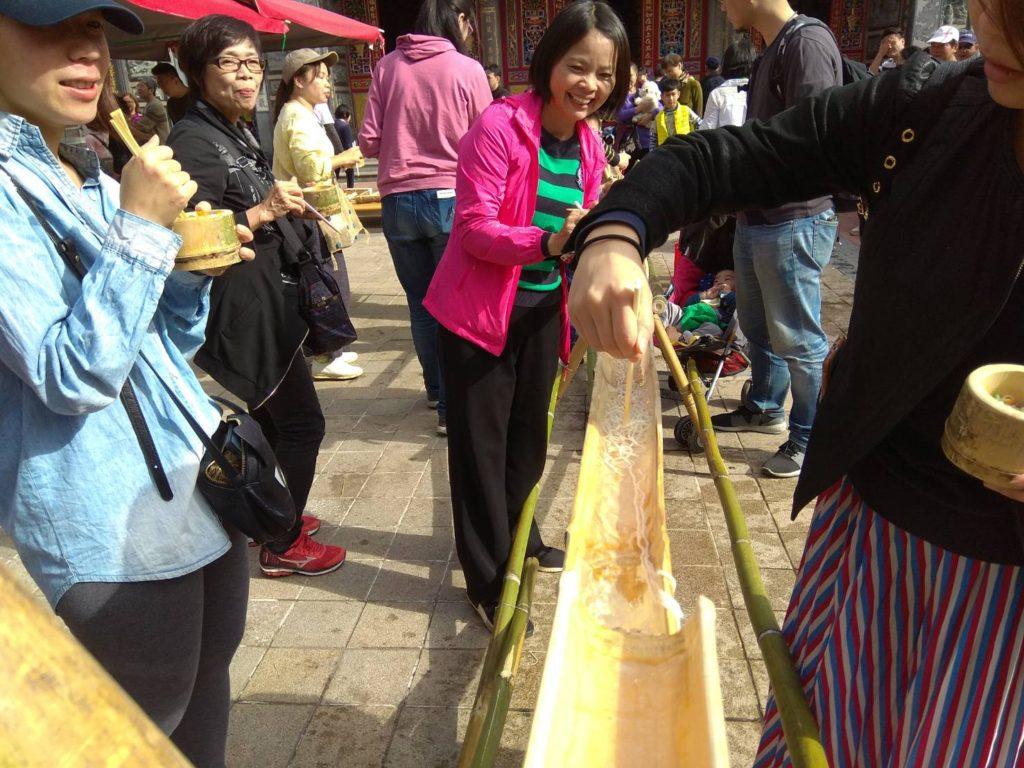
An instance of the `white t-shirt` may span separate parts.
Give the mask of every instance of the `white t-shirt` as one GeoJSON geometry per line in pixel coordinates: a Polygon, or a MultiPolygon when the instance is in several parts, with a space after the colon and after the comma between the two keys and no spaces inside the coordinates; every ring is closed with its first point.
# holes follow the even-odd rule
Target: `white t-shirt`
{"type": "Polygon", "coordinates": [[[737,78],[728,80],[712,91],[705,106],[705,113],[701,129],[707,129],[716,128],[729,125],[740,126],[746,121],[747,105],[747,91],[740,89],[748,83],[748,78],[737,78]]]}
{"type": "Polygon", "coordinates": [[[327,103],[322,103],[314,106],[313,111],[314,114],[322,125],[334,125],[334,119],[329,106],[327,103]]]}

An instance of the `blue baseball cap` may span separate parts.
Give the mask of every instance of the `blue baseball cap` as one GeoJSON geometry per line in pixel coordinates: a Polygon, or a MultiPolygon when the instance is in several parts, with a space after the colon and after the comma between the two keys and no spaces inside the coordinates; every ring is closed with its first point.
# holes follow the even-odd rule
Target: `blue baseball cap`
{"type": "Polygon", "coordinates": [[[975,34],[972,30],[960,30],[959,43],[961,46],[965,44],[970,45],[975,45],[977,42],[975,34]]]}
{"type": "Polygon", "coordinates": [[[0,6],[0,15],[6,16],[29,26],[51,26],[94,9],[101,11],[106,21],[125,32],[131,34],[141,34],[144,30],[144,26],[140,18],[126,7],[110,0],[5,0],[0,6]]]}

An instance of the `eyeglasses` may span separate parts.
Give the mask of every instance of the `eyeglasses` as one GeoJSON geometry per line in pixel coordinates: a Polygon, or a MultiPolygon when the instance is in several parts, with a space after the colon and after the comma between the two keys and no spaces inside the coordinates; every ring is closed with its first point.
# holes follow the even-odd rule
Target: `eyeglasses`
{"type": "Polygon", "coordinates": [[[266,62],[264,59],[252,58],[242,60],[232,57],[220,57],[213,62],[220,70],[226,73],[237,73],[244,64],[249,72],[257,74],[263,72],[266,66],[266,62]]]}

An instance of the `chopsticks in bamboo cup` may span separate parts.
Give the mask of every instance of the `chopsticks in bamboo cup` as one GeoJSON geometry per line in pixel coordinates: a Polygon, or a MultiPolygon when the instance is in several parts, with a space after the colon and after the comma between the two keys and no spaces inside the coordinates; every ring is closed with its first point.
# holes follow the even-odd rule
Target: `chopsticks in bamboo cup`
{"type": "MultiPolygon", "coordinates": [[[[627,369],[625,387],[623,417],[623,425],[627,424],[630,419],[632,389],[635,376],[635,363],[629,362],[627,369]]],[[[640,298],[642,286],[639,279],[633,289],[632,307],[635,316],[638,315],[640,298]]]]}
{"type": "Polygon", "coordinates": [[[111,123],[115,131],[127,147],[133,156],[137,156],[141,153],[141,148],[130,129],[126,117],[121,109],[117,109],[110,113],[111,123]]]}

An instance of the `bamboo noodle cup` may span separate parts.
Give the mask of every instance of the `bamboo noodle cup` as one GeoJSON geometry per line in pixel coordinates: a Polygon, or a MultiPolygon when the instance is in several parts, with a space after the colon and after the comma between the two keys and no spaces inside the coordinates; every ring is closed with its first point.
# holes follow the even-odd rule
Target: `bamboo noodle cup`
{"type": "Polygon", "coordinates": [[[335,183],[326,181],[302,189],[302,194],[305,200],[323,216],[328,217],[343,212],[344,206],[341,197],[341,192],[335,183]]]}
{"type": "Polygon", "coordinates": [[[992,486],[1007,487],[1015,475],[1024,474],[1024,413],[994,397],[997,393],[1003,397],[1013,397],[1018,404],[1024,404],[1024,366],[1007,364],[994,364],[978,368],[969,375],[945,424],[942,445],[946,457],[958,468],[992,486]]]}
{"type": "Polygon", "coordinates": [[[222,268],[242,261],[239,254],[241,245],[235,226],[234,212],[227,210],[219,210],[182,212],[172,225],[173,231],[182,237],[183,242],[175,262],[175,270],[197,271],[222,268]]]}

